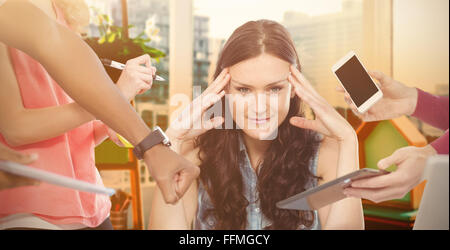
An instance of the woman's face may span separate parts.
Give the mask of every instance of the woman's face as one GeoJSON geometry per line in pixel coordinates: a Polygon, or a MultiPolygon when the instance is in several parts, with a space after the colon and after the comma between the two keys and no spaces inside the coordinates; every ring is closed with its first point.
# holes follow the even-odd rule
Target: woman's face
{"type": "Polygon", "coordinates": [[[290,100],[295,94],[287,79],[290,73],[289,68],[290,64],[285,61],[271,55],[263,53],[258,57],[246,60],[230,67],[231,80],[227,90],[228,104],[233,116],[233,119],[246,135],[258,140],[274,140],[278,132],[278,127],[284,120],[289,112],[290,100]]]}

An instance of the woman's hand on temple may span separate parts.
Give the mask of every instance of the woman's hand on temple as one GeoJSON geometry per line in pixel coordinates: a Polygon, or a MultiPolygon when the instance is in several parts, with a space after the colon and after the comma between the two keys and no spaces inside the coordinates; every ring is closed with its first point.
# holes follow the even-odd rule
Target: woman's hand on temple
{"type": "Polygon", "coordinates": [[[224,122],[224,117],[216,117],[206,120],[204,118],[204,113],[225,95],[224,87],[229,83],[230,76],[226,67],[202,94],[192,101],[181,113],[176,120],[172,121],[170,126],[166,132],[170,139],[176,141],[186,141],[191,140],[209,130],[219,126],[224,122]]]}
{"type": "Polygon", "coordinates": [[[299,98],[311,107],[316,116],[316,120],[311,120],[301,117],[292,117],[289,122],[293,125],[301,128],[310,129],[329,137],[333,138],[340,142],[350,138],[351,139],[357,138],[355,132],[351,126],[328,102],[318,94],[309,82],[297,68],[293,66],[290,67],[291,74],[287,79],[294,88],[295,92],[299,98]]]}
{"type": "Polygon", "coordinates": [[[128,100],[130,101],[135,98],[136,94],[141,94],[150,89],[152,85],[153,81],[153,77],[156,73],[156,68],[151,65],[151,59],[149,55],[146,54],[141,56],[127,61],[125,68],[122,72],[118,81],[117,86],[128,100]],[[146,66],[141,66],[144,64],[146,66]]]}

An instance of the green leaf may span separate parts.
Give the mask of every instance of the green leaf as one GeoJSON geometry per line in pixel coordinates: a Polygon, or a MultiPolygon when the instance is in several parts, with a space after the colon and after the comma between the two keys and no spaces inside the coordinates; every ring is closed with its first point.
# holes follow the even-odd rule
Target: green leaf
{"type": "Polygon", "coordinates": [[[109,43],[113,43],[115,39],[116,35],[116,33],[113,33],[109,36],[108,41],[109,43]]]}
{"type": "Polygon", "coordinates": [[[103,17],[106,21],[108,24],[110,21],[110,19],[108,15],[106,14],[101,15],[103,16],[103,17]]]}
{"type": "Polygon", "coordinates": [[[106,39],[106,38],[107,37],[103,36],[99,38],[101,39],[98,40],[98,44],[102,44],[105,43],[106,39]]]}
{"type": "Polygon", "coordinates": [[[137,38],[141,38],[145,35],[145,31],[141,32],[138,36],[137,34],[136,40],[137,38]]]}

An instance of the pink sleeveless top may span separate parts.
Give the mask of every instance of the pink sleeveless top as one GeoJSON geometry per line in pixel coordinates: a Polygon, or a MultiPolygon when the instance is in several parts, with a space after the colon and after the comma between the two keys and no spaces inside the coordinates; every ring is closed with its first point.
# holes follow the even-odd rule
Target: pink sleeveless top
{"type": "MultiPolygon", "coordinates": [[[[88,227],[95,227],[101,224],[109,215],[111,205],[108,197],[74,190],[45,183],[42,183],[38,186],[29,186],[0,191],[0,218],[19,213],[32,214],[55,225],[70,224],[82,224],[88,227]]],[[[26,153],[38,153],[39,157],[37,161],[29,165],[30,166],[99,185],[103,185],[101,178],[95,166],[94,150],[95,144],[94,137],[93,122],[89,122],[79,127],[54,138],[36,143],[13,148],[15,150],[26,153]]],[[[62,105],[74,102],[50,76],[46,71],[43,66],[23,52],[13,48],[9,48],[10,59],[13,66],[20,91],[24,107],[28,109],[35,109],[62,105]]],[[[62,12],[54,5],[58,22],[68,27],[62,12]]],[[[0,143],[8,145],[1,134],[0,135],[0,143]]],[[[70,66],[66,69],[70,71],[70,66]]]]}

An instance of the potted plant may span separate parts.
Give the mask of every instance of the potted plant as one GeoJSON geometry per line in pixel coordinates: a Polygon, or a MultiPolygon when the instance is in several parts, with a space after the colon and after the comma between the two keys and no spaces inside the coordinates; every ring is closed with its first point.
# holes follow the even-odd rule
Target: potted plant
{"type": "MultiPolygon", "coordinates": [[[[154,24],[154,17],[147,20],[146,25],[146,29],[133,39],[124,34],[128,34],[128,30],[133,28],[133,25],[128,25],[127,32],[124,32],[124,27],[114,26],[112,20],[108,15],[100,13],[97,10],[94,17],[95,23],[101,37],[89,37],[85,38],[86,43],[93,49],[100,58],[105,58],[124,63],[128,60],[145,54],[149,54],[151,58],[156,59],[158,62],[160,58],[165,57],[165,53],[148,45],[152,38],[157,38],[159,30],[154,24]]],[[[109,67],[105,67],[106,71],[114,82],[116,83],[122,71],[109,67]]]]}

